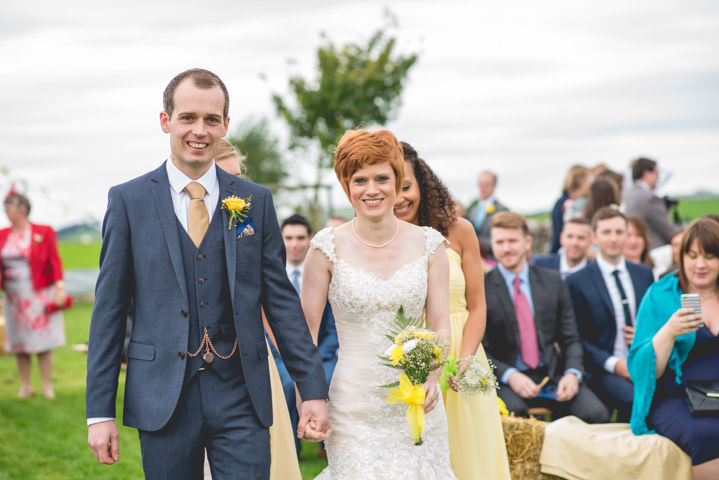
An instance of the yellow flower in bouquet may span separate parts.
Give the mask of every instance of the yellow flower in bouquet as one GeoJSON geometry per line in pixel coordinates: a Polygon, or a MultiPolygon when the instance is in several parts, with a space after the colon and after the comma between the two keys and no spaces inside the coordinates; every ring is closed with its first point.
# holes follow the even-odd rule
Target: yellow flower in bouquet
{"type": "Polygon", "coordinates": [[[385,336],[393,343],[380,358],[385,361],[385,366],[402,370],[399,376],[399,381],[385,386],[391,388],[390,393],[386,400],[389,404],[404,403],[408,404],[407,417],[407,424],[415,445],[422,445],[421,435],[424,428],[424,411],[423,407],[425,392],[423,384],[431,372],[440,368],[443,363],[443,353],[449,347],[435,332],[422,328],[422,320],[408,318],[404,316],[403,308],[400,307],[394,324],[395,330],[385,336]]]}

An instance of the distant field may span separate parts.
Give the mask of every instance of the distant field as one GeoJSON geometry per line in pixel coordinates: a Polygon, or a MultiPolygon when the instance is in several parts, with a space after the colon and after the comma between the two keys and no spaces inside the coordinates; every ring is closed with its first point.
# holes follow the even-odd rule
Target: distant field
{"type": "Polygon", "coordinates": [[[680,197],[678,207],[679,214],[682,221],[686,222],[711,213],[719,214],[719,196],[710,196],[708,197],[680,197]]]}
{"type": "Polygon", "coordinates": [[[59,246],[60,254],[63,264],[63,269],[68,270],[79,269],[98,268],[101,243],[97,242],[88,244],[83,244],[79,242],[60,242],[59,246]]]}

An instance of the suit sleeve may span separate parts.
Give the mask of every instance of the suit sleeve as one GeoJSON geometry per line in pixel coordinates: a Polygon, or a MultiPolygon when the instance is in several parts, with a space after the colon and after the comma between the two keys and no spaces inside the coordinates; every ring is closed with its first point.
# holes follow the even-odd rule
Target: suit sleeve
{"type": "Polygon", "coordinates": [[[262,302],[269,323],[277,343],[278,350],[289,373],[296,385],[303,400],[327,398],[327,388],[321,356],[312,339],[304,317],[299,299],[287,275],[284,264],[285,250],[271,195],[267,192],[263,212],[262,302]]]}
{"type": "Polygon", "coordinates": [[[572,274],[566,278],[566,282],[569,289],[576,318],[576,321],[583,349],[587,354],[594,366],[601,372],[604,368],[605,361],[612,355],[610,353],[600,348],[587,338],[583,332],[588,322],[591,322],[591,316],[586,298],[580,286],[581,281],[576,279],[572,274]]]}
{"type": "Polygon", "coordinates": [[[558,332],[561,346],[565,356],[565,370],[571,368],[576,369],[584,374],[585,371],[583,363],[583,350],[579,335],[573,307],[568,288],[562,279],[557,277],[556,287],[559,293],[558,316],[558,332]]]}
{"type": "Polygon", "coordinates": [[[666,243],[670,243],[673,232],[676,228],[669,219],[667,211],[665,207],[663,199],[656,197],[652,197],[646,209],[646,215],[644,219],[651,227],[658,236],[666,243]]]}
{"type": "Polygon", "coordinates": [[[131,297],[132,255],[130,244],[130,229],[124,202],[120,193],[115,186],[108,194],[108,206],[103,225],[103,239],[100,257],[100,269],[95,292],[95,302],[92,314],[89,337],[87,364],[86,413],[87,418],[100,417],[115,417],[115,405],[128,306],[131,297]]]}

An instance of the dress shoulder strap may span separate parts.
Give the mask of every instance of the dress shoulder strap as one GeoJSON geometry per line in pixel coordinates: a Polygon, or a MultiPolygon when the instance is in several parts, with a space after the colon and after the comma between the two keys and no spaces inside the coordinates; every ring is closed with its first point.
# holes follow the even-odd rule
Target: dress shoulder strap
{"type": "Polygon", "coordinates": [[[334,235],[332,227],[326,227],[319,231],[311,240],[311,247],[319,250],[334,264],[338,260],[335,254],[334,235]]]}
{"type": "Polygon", "coordinates": [[[426,246],[425,257],[428,259],[435,251],[437,247],[441,245],[447,241],[441,233],[434,229],[430,227],[422,227],[424,230],[426,242],[426,246]]]}

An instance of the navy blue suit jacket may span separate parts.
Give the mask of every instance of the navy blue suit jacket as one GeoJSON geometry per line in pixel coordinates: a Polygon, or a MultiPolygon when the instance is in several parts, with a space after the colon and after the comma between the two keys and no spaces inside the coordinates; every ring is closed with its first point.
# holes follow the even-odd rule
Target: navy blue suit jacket
{"type": "Polygon", "coordinates": [[[551,254],[534,256],[532,258],[532,264],[535,266],[552,270],[556,271],[560,271],[560,255],[556,253],[549,253],[551,254]]]}
{"type": "MultiPolygon", "coordinates": [[[[605,373],[604,364],[609,357],[613,355],[616,333],[616,324],[615,315],[610,296],[597,262],[591,262],[584,268],[566,277],[565,281],[570,291],[580,334],[585,354],[585,365],[590,373],[605,373]]],[[[638,309],[645,292],[654,281],[653,273],[649,267],[631,262],[626,262],[628,272],[631,278],[635,294],[635,301],[638,309]]]]}
{"type": "MultiPolygon", "coordinates": [[[[130,301],[134,298],[133,327],[126,377],[123,421],[126,425],[148,431],[156,431],[166,425],[177,406],[184,383],[189,333],[188,296],[177,223],[172,202],[165,164],[156,170],[111,189],[103,227],[103,243],[100,258],[100,272],[96,286],[96,298],[91,320],[87,366],[86,417],[115,417],[115,405],[125,326],[130,301]]],[[[224,245],[230,296],[243,375],[249,391],[251,404],[260,422],[267,427],[272,423],[272,405],[266,345],[261,313],[264,309],[290,373],[304,399],[327,398],[327,388],[320,355],[313,343],[302,312],[299,299],[287,276],[284,264],[285,250],[270,191],[266,188],[231,175],[217,168],[221,200],[232,195],[242,198],[252,196],[249,214],[255,226],[255,234],[238,238],[235,228],[224,228],[224,245]]],[[[221,210],[224,224],[229,222],[229,212],[221,210]]]]}

